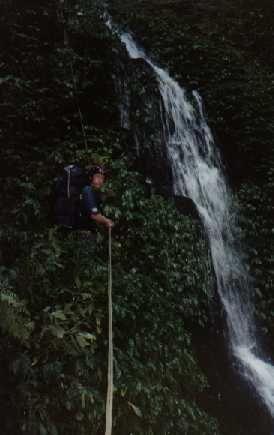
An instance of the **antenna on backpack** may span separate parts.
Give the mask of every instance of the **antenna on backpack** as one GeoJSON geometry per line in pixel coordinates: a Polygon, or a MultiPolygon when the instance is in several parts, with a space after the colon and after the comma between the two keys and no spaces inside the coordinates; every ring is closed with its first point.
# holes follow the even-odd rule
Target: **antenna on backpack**
{"type": "MultiPolygon", "coordinates": [[[[73,68],[72,62],[70,59],[70,67],[72,76],[73,86],[73,94],[78,110],[81,126],[84,142],[85,148],[87,151],[88,147],[87,138],[86,133],[82,111],[81,112],[79,101],[77,95],[77,89],[75,76],[73,68]]],[[[57,12],[57,15],[59,20],[63,26],[64,32],[64,47],[70,48],[69,47],[69,39],[65,26],[66,23],[64,11],[65,5],[65,0],[59,0],[57,12]]]]}
{"type": "Polygon", "coordinates": [[[76,103],[78,108],[78,112],[81,124],[82,131],[85,147],[86,151],[88,149],[87,138],[84,124],[84,120],[80,107],[76,92],[77,92],[75,76],[74,74],[72,62],[70,60],[70,65],[71,69],[73,84],[73,92],[76,103]]]}

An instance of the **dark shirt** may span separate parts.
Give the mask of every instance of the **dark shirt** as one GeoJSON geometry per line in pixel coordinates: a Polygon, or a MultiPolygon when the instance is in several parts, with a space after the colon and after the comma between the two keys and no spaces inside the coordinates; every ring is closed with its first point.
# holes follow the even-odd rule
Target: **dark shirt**
{"type": "Polygon", "coordinates": [[[102,200],[100,192],[96,191],[90,185],[86,185],[82,190],[82,194],[80,210],[80,228],[94,231],[96,227],[95,222],[91,219],[91,214],[95,214],[102,213],[102,200]]]}

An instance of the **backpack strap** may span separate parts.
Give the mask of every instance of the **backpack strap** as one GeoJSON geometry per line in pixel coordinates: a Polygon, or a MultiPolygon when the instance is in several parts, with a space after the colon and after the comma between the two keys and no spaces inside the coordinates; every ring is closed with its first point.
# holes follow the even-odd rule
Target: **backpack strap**
{"type": "Polygon", "coordinates": [[[73,165],[69,165],[64,168],[64,169],[67,173],[67,197],[69,200],[70,196],[70,185],[71,173],[71,169],[75,166],[73,165]]]}

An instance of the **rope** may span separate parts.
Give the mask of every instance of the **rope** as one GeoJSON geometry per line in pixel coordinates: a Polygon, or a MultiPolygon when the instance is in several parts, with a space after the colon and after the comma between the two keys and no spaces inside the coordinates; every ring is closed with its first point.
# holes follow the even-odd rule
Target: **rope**
{"type": "Polygon", "coordinates": [[[73,68],[72,62],[70,60],[70,66],[72,75],[73,83],[73,91],[75,100],[77,105],[79,117],[80,119],[83,137],[86,150],[88,149],[87,138],[85,129],[84,125],[84,121],[83,116],[81,111],[79,102],[77,96],[77,89],[75,77],[74,73],[73,68]]]}
{"type": "MultiPolygon", "coordinates": [[[[108,384],[106,404],[106,428],[105,435],[112,435],[112,420],[113,398],[113,342],[112,319],[112,247],[111,226],[109,229],[109,234],[108,253],[109,257],[108,264],[108,300],[109,322],[109,330],[108,363],[108,384]]],[[[83,116],[81,111],[79,102],[77,96],[77,89],[75,77],[73,69],[73,65],[70,60],[70,65],[73,83],[73,92],[76,103],[78,108],[78,112],[81,124],[82,131],[86,150],[88,149],[87,138],[85,129],[83,116]]],[[[64,26],[64,45],[69,47],[69,42],[68,37],[66,33],[65,26],[65,21],[63,11],[64,4],[64,0],[59,0],[60,6],[61,16],[61,20],[64,26]]],[[[69,179],[70,177],[70,170],[69,172],[69,179]]],[[[68,193],[69,196],[69,190],[68,193]]]]}
{"type": "MultiPolygon", "coordinates": [[[[75,77],[73,69],[72,61],[70,59],[70,65],[73,83],[73,94],[77,105],[82,131],[85,147],[86,151],[88,148],[86,133],[84,123],[84,119],[81,111],[80,106],[77,95],[77,89],[75,77]]],[[[57,14],[59,18],[60,23],[63,25],[64,33],[64,47],[69,47],[69,40],[65,25],[66,21],[64,13],[65,4],[65,0],[59,0],[57,14]]]]}
{"type": "Polygon", "coordinates": [[[70,185],[71,171],[71,167],[69,167],[68,170],[67,185],[67,197],[70,198],[70,185]]]}
{"type": "Polygon", "coordinates": [[[109,229],[109,243],[108,247],[109,255],[108,278],[108,299],[109,321],[109,335],[108,358],[108,384],[106,404],[106,428],[105,435],[112,435],[112,419],[113,397],[113,341],[112,318],[112,247],[111,230],[111,226],[109,229]]]}

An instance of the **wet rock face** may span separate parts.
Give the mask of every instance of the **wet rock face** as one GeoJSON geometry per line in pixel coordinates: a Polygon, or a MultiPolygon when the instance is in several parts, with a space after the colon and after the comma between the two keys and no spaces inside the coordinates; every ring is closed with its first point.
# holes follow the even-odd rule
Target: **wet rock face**
{"type": "Polygon", "coordinates": [[[174,198],[175,205],[178,211],[182,214],[190,217],[194,219],[200,220],[199,214],[196,206],[192,199],[189,198],[184,196],[179,196],[175,195],[174,198]]]}
{"type": "MultiPolygon", "coordinates": [[[[129,59],[125,51],[122,50],[118,53],[120,60],[115,66],[114,80],[119,102],[120,120],[120,127],[128,131],[129,135],[129,150],[134,156],[136,169],[142,173],[146,181],[148,195],[155,192],[171,198],[173,195],[171,166],[168,159],[167,148],[163,131],[163,124],[162,114],[164,109],[159,89],[158,81],[152,68],[142,59],[129,59]]],[[[197,209],[192,200],[185,197],[174,196],[174,202],[179,212],[199,220],[197,209]]]]}
{"type": "Polygon", "coordinates": [[[161,114],[161,107],[162,103],[158,86],[158,82],[152,69],[143,59],[130,59],[127,63],[123,86],[119,85],[121,90],[123,88],[124,93],[121,97],[123,100],[121,104],[121,115],[122,127],[129,129],[131,138],[130,148],[136,158],[137,166],[146,178],[150,179],[158,192],[162,194],[170,196],[172,192],[172,183],[170,166],[168,162],[165,142],[163,136],[161,114]]]}

